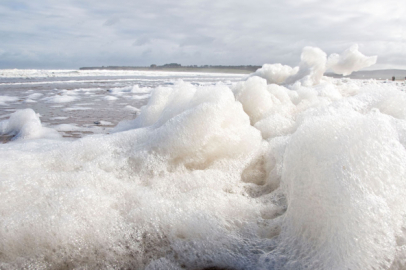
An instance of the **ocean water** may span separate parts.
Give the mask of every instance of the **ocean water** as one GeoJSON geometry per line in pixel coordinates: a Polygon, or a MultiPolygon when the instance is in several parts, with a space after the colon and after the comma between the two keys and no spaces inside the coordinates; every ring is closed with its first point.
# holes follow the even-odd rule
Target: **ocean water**
{"type": "Polygon", "coordinates": [[[208,85],[222,82],[228,85],[242,79],[245,75],[225,74],[183,73],[130,71],[76,70],[0,70],[0,120],[9,118],[15,110],[30,108],[40,115],[43,125],[52,127],[67,137],[81,137],[85,134],[93,134],[106,133],[120,121],[134,118],[141,107],[147,103],[151,90],[157,87],[169,87],[180,80],[196,85],[208,85]]]}
{"type": "MultiPolygon", "coordinates": [[[[0,171],[0,269],[406,269],[406,85],[400,82],[336,79],[322,76],[328,59],[319,49],[307,47],[303,52],[300,65],[296,68],[279,65],[267,65],[250,76],[222,74],[125,72],[110,71],[0,70],[0,171]]],[[[353,49],[332,57],[335,69],[345,74],[375,62],[353,49]]]]}

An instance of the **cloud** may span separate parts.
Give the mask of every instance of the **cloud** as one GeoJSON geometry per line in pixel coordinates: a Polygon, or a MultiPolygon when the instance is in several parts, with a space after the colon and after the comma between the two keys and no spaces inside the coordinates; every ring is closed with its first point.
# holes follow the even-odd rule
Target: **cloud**
{"type": "Polygon", "coordinates": [[[48,0],[40,0],[35,2],[24,0],[18,2],[5,0],[0,3],[0,14],[2,21],[0,28],[1,41],[0,45],[5,52],[13,52],[0,56],[0,68],[5,68],[12,63],[22,68],[38,65],[56,68],[77,68],[81,66],[118,64],[127,65],[148,65],[154,63],[178,62],[184,64],[247,64],[280,63],[296,66],[303,46],[318,46],[329,54],[342,51],[355,43],[360,44],[360,50],[369,55],[379,55],[378,65],[387,67],[393,61],[396,66],[406,66],[405,60],[406,22],[406,3],[392,0],[384,3],[376,0],[366,1],[333,0],[329,1],[310,0],[296,0],[280,1],[258,0],[249,2],[244,0],[200,0],[190,1],[186,0],[170,1],[157,0],[143,1],[137,0],[129,2],[124,0],[106,1],[78,1],[70,0],[59,2],[48,0]],[[22,51],[29,51],[36,55],[38,60],[33,58],[24,62],[22,51]]]}
{"type": "Polygon", "coordinates": [[[120,22],[120,19],[118,18],[111,18],[107,20],[103,23],[103,26],[111,26],[120,22]]]}
{"type": "Polygon", "coordinates": [[[142,36],[138,38],[133,42],[133,44],[131,45],[136,46],[142,46],[146,44],[150,43],[150,39],[146,36],[142,36]]]}

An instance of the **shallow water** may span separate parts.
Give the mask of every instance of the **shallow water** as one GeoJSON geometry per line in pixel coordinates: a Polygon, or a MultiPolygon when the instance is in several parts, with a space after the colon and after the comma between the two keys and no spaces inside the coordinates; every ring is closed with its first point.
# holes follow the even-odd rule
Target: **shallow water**
{"type": "Polygon", "coordinates": [[[147,103],[151,90],[159,86],[164,87],[172,86],[178,79],[197,85],[208,85],[223,82],[229,85],[243,78],[247,75],[160,72],[91,70],[87,71],[75,70],[0,70],[0,120],[9,118],[10,114],[20,109],[30,108],[40,114],[41,121],[44,125],[54,127],[61,124],[73,124],[74,126],[55,127],[66,137],[81,137],[85,134],[102,133],[107,133],[110,128],[115,126],[119,121],[136,117],[137,110],[147,103]]]}

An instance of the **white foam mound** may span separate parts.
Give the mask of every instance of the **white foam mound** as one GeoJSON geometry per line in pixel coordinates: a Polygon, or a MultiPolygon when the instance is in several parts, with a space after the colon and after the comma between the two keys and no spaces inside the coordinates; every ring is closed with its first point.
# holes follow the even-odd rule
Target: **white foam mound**
{"type": "Polygon", "coordinates": [[[11,103],[16,101],[20,98],[13,96],[0,96],[0,106],[5,106],[9,104],[7,103],[11,103]]]}
{"type": "Polygon", "coordinates": [[[79,98],[78,97],[70,95],[55,95],[53,96],[44,98],[43,100],[48,103],[67,103],[75,101],[79,98]]]}
{"type": "Polygon", "coordinates": [[[149,94],[152,90],[151,88],[147,87],[141,87],[138,85],[134,85],[136,86],[128,86],[126,87],[112,88],[107,91],[112,95],[121,96],[124,94],[130,93],[135,94],[149,94]]]}
{"type": "Polygon", "coordinates": [[[344,110],[337,114],[334,110],[327,114],[320,112],[313,115],[314,118],[304,122],[292,137],[285,153],[282,178],[282,182],[286,190],[288,207],[281,230],[281,241],[277,249],[267,255],[267,259],[277,260],[278,269],[389,269],[397,254],[397,238],[403,237],[404,215],[406,211],[406,201],[405,197],[406,185],[404,178],[406,172],[403,165],[406,161],[406,151],[398,139],[398,132],[390,123],[390,118],[379,113],[360,114],[350,110],[344,110]],[[279,257],[285,257],[287,261],[281,262],[279,257]]]}
{"type": "MultiPolygon", "coordinates": [[[[0,269],[241,269],[367,269],[406,269],[406,112],[402,103],[406,98],[398,83],[321,78],[321,83],[314,86],[299,85],[292,91],[289,85],[268,84],[265,79],[254,76],[229,88],[225,85],[197,86],[180,81],[169,87],[158,87],[152,90],[150,99],[134,120],[120,123],[112,134],[90,136],[73,141],[29,140],[0,144],[0,269]]],[[[10,129],[18,133],[26,122],[40,129],[39,119],[32,110],[18,112],[0,124],[1,130],[10,129]]],[[[310,48],[304,60],[303,68],[325,57],[317,50],[310,48]]],[[[318,69],[312,69],[304,78],[311,80],[317,77],[318,69]]],[[[69,129],[73,126],[61,125],[59,129],[69,129]]]]}
{"type": "Polygon", "coordinates": [[[328,59],[327,68],[332,70],[335,74],[341,74],[345,76],[349,75],[353,72],[371,66],[375,64],[377,60],[377,56],[368,57],[364,55],[358,51],[358,44],[354,44],[354,45],[344,51],[341,55],[335,54],[331,54],[328,59]]]}
{"type": "Polygon", "coordinates": [[[137,113],[141,110],[137,108],[130,105],[126,105],[123,109],[124,110],[129,111],[127,112],[137,113]]]}
{"type": "Polygon", "coordinates": [[[299,69],[297,73],[291,76],[286,79],[285,83],[290,84],[298,82],[305,86],[310,86],[314,85],[319,84],[322,77],[325,71],[326,61],[326,55],[321,49],[314,47],[305,47],[302,51],[301,57],[301,61],[299,65],[299,69]]]}
{"type": "Polygon", "coordinates": [[[103,100],[110,101],[114,101],[118,99],[117,97],[113,96],[106,96],[102,98],[103,100]]]}
{"type": "Polygon", "coordinates": [[[298,72],[299,68],[298,67],[294,68],[291,67],[287,65],[283,65],[279,63],[277,64],[265,64],[259,69],[254,73],[253,72],[252,76],[258,76],[266,79],[268,84],[283,84],[286,80],[289,77],[294,75],[298,72]]]}
{"type": "Polygon", "coordinates": [[[13,140],[24,139],[47,138],[58,138],[59,136],[55,130],[48,128],[43,127],[39,118],[37,114],[31,109],[25,109],[23,110],[19,110],[12,114],[8,120],[4,120],[0,122],[0,135],[11,136],[13,140]]]}
{"type": "Polygon", "coordinates": [[[261,143],[260,132],[250,125],[249,119],[228,87],[203,87],[198,89],[187,83],[180,83],[171,88],[159,88],[155,90],[149,103],[142,111],[138,121],[129,124],[129,130],[107,136],[89,137],[72,142],[49,145],[40,142],[18,145],[21,151],[12,151],[13,144],[6,144],[0,148],[0,175],[7,183],[9,192],[0,198],[1,212],[4,216],[0,222],[0,235],[8,235],[2,239],[0,266],[4,268],[23,268],[35,263],[35,268],[86,267],[95,268],[115,267],[156,269],[167,260],[179,268],[179,259],[189,268],[204,268],[212,260],[216,264],[249,266],[253,261],[236,252],[241,243],[235,230],[236,241],[216,241],[242,225],[233,221],[251,219],[256,211],[249,197],[241,197],[240,176],[245,166],[256,153],[261,143]],[[199,258],[193,257],[196,252],[200,253],[199,258]],[[206,246],[204,254],[200,252],[206,246]]]}
{"type": "Polygon", "coordinates": [[[302,50],[301,61],[298,67],[293,68],[289,66],[280,64],[266,64],[250,76],[258,76],[266,79],[269,85],[273,83],[278,84],[290,85],[295,83],[299,83],[304,86],[313,86],[320,83],[324,73],[327,69],[331,69],[334,73],[346,75],[349,75],[353,72],[375,64],[378,56],[367,57],[358,51],[358,45],[356,44],[345,50],[341,55],[335,54],[331,54],[327,59],[327,55],[320,48],[314,47],[306,47],[302,50]]]}

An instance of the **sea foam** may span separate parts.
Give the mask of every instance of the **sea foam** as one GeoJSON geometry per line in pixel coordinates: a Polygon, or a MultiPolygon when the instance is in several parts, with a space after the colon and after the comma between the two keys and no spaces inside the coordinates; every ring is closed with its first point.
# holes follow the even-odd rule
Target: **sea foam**
{"type": "Polygon", "coordinates": [[[47,128],[42,126],[38,115],[31,109],[26,109],[22,110],[19,110],[11,115],[9,119],[7,120],[0,121],[0,135],[11,136],[13,140],[29,139],[42,138],[59,138],[59,134],[53,129],[47,128]]]}
{"type": "MultiPolygon", "coordinates": [[[[288,68],[281,65],[264,67],[253,76],[230,87],[224,84],[198,86],[182,81],[152,89],[148,103],[139,110],[127,106],[125,110],[138,111],[134,120],[120,122],[109,135],[95,135],[73,140],[46,137],[38,117],[33,110],[18,111],[0,123],[0,133],[15,136],[15,141],[0,145],[0,268],[9,269],[31,268],[35,269],[78,268],[103,269],[202,269],[214,267],[222,269],[405,269],[406,257],[405,212],[406,206],[405,165],[406,159],[406,115],[402,101],[406,100],[406,94],[394,83],[327,78],[321,75],[327,64],[327,56],[320,49],[306,48],[299,68],[288,68]]],[[[340,60],[338,65],[354,69],[353,65],[340,60]]]]}

